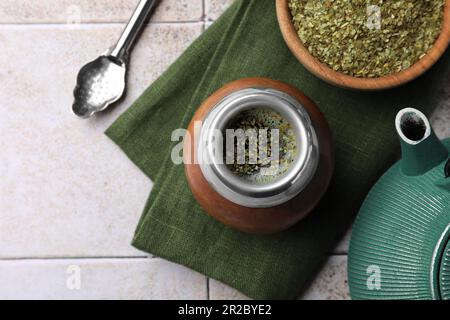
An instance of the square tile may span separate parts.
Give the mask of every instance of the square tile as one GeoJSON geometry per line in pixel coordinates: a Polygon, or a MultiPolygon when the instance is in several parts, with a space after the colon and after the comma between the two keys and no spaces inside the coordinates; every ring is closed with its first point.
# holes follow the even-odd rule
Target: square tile
{"type": "Polygon", "coordinates": [[[205,6],[206,16],[208,20],[216,20],[228,7],[235,0],[205,0],[205,6]]]}
{"type": "Polygon", "coordinates": [[[450,138],[450,74],[447,79],[446,83],[443,87],[437,98],[437,107],[435,111],[432,115],[430,120],[433,127],[437,135],[441,139],[450,138]]]}
{"type": "Polygon", "coordinates": [[[106,299],[130,300],[139,299],[206,299],[206,278],[203,276],[188,269],[160,259],[106,259],[80,260],[36,260],[0,261],[0,299],[57,299],[70,300],[85,299],[89,300],[106,299]]]}
{"type": "Polygon", "coordinates": [[[152,183],[102,132],[142,93],[144,89],[164,71],[202,31],[203,23],[150,24],[132,53],[127,98],[110,111],[96,118],[84,121],[76,118],[71,112],[76,75],[82,65],[98,56],[117,36],[121,29],[121,25],[93,25],[74,28],[63,26],[0,26],[0,42],[4,45],[0,53],[0,102],[0,126],[2,130],[0,164],[1,175],[0,186],[0,258],[25,257],[143,256],[130,243],[142,209],[150,192],[152,183]]]}
{"type": "MultiPolygon", "coordinates": [[[[123,22],[128,21],[139,1],[140,0],[99,0],[95,1],[87,0],[41,0],[37,1],[23,0],[2,0],[0,3],[0,23],[66,23],[70,24],[79,23],[118,22],[123,22]]],[[[200,21],[203,14],[203,0],[162,0],[151,21],[200,21]]]]}
{"type": "Polygon", "coordinates": [[[341,256],[331,256],[311,284],[300,297],[301,300],[346,300],[350,299],[348,284],[347,269],[347,258],[346,254],[341,256]]]}

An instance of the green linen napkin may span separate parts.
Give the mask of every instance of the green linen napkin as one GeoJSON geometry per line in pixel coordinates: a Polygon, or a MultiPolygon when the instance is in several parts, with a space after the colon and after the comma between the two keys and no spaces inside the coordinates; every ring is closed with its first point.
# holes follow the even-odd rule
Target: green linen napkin
{"type": "Polygon", "coordinates": [[[153,83],[135,103],[105,133],[117,143],[135,164],[155,182],[135,234],[133,245],[139,249],[189,267],[235,288],[252,298],[263,299],[296,299],[352,221],[370,187],[395,159],[399,149],[393,123],[396,112],[402,107],[415,106],[428,113],[433,107],[433,98],[448,69],[448,55],[430,72],[415,82],[394,90],[375,93],[366,93],[339,89],[322,82],[304,69],[287,48],[280,33],[276,18],[275,0],[237,0],[157,81],[153,83]],[[177,142],[171,142],[171,132],[177,128],[186,128],[194,113],[203,100],[226,83],[240,78],[257,76],[270,77],[296,86],[314,100],[327,117],[334,135],[336,150],[336,170],[328,192],[319,206],[308,218],[289,230],[272,236],[252,236],[229,229],[205,214],[194,199],[188,187],[182,165],[174,165],[171,160],[171,149],[177,142]]]}

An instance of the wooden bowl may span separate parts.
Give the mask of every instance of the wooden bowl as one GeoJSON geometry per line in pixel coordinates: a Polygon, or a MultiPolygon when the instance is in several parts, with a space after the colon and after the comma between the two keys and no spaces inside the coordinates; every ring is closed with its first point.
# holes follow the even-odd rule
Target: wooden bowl
{"type": "Polygon", "coordinates": [[[299,37],[292,21],[292,16],[288,4],[289,0],[276,0],[277,15],[280,28],[287,45],[295,56],[303,65],[308,70],[321,79],[333,85],[341,87],[367,91],[372,90],[379,90],[393,88],[399,86],[415,79],[421,75],[435,64],[437,60],[441,57],[447,48],[450,42],[450,0],[446,0],[442,30],[440,35],[434,45],[422,59],[409,68],[400,72],[377,78],[360,78],[347,75],[333,70],[310,54],[307,48],[304,46],[299,37]]]}

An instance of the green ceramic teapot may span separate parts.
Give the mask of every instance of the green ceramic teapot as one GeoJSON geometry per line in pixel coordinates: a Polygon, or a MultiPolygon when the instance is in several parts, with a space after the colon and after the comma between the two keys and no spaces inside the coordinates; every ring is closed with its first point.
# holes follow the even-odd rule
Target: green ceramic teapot
{"type": "Polygon", "coordinates": [[[441,142],[436,136],[424,114],[415,109],[408,108],[400,111],[396,119],[396,128],[401,141],[402,159],[389,170],[377,183],[364,202],[353,228],[349,251],[348,272],[351,297],[355,299],[450,299],[450,163],[449,159],[450,139],[441,142]]]}

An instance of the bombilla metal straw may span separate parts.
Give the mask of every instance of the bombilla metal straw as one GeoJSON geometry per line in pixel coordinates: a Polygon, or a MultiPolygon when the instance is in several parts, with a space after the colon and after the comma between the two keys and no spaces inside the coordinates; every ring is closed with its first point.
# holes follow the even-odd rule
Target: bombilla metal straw
{"type": "Polygon", "coordinates": [[[88,118],[96,113],[104,110],[110,105],[116,102],[123,96],[126,86],[126,76],[128,56],[134,43],[148,16],[157,2],[157,0],[141,0],[138,5],[115,47],[83,67],[78,74],[76,87],[74,91],[74,103],[72,107],[73,112],[80,118],[88,118]]]}
{"type": "Polygon", "coordinates": [[[132,46],[144,24],[149,13],[152,9],[157,1],[158,0],[141,0],[128,23],[115,47],[111,51],[110,55],[117,58],[121,60],[126,60],[130,50],[132,46]]]}

